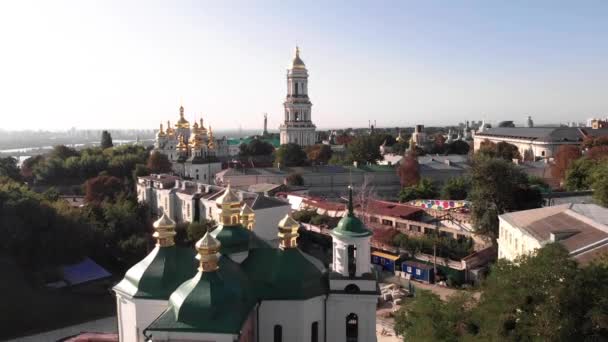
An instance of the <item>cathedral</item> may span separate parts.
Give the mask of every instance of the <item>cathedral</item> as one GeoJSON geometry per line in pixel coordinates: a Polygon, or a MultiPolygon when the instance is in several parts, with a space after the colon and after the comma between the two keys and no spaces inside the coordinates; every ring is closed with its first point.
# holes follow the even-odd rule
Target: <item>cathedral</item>
{"type": "Polygon", "coordinates": [[[296,46],[295,55],[291,64],[287,71],[287,95],[284,104],[284,122],[280,126],[280,144],[295,143],[302,146],[307,146],[315,144],[317,140],[316,132],[315,131],[316,127],[311,120],[311,110],[312,104],[309,99],[308,94],[308,72],[304,63],[300,56],[299,48],[296,46]]]}
{"type": "Polygon", "coordinates": [[[288,215],[277,223],[278,248],[269,245],[252,231],[250,227],[255,215],[229,187],[215,202],[221,212],[218,226],[206,234],[192,247],[175,246],[175,223],[166,214],[154,223],[156,246],[145,258],[128,270],[123,280],[113,288],[116,294],[120,341],[125,341],[286,342],[376,342],[376,307],[378,292],[377,280],[371,268],[370,255],[371,232],[353,213],[352,188],[349,195],[348,212],[331,232],[333,251],[333,260],[328,271],[319,260],[299,250],[297,241],[299,224],[288,215]]]}
{"type": "Polygon", "coordinates": [[[179,119],[173,128],[169,120],[165,131],[161,122],[160,128],[156,135],[154,150],[159,152],[167,156],[172,164],[174,172],[184,177],[208,182],[214,179],[215,174],[221,170],[221,165],[218,160],[218,157],[228,156],[228,148],[226,139],[215,139],[210,125],[208,131],[203,124],[203,118],[200,119],[200,123],[195,121],[192,125],[185,119],[184,112],[184,107],[180,105],[179,112],[179,119]]]}

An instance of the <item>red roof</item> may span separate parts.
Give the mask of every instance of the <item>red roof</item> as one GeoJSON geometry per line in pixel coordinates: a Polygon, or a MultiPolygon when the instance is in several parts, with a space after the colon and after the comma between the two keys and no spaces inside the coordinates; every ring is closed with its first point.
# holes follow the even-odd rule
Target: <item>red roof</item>
{"type": "Polygon", "coordinates": [[[395,202],[391,202],[373,199],[368,202],[367,212],[370,214],[375,215],[389,216],[399,218],[408,219],[423,212],[423,209],[395,202]]]}

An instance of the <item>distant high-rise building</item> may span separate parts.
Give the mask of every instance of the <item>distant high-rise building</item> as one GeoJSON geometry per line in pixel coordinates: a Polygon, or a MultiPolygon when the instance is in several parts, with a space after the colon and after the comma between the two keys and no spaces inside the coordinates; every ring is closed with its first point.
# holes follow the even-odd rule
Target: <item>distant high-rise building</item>
{"type": "Polygon", "coordinates": [[[316,128],[311,119],[311,110],[312,104],[309,99],[308,94],[308,75],[306,67],[303,61],[300,57],[300,52],[297,46],[291,66],[287,71],[287,95],[284,104],[285,114],[284,123],[280,125],[280,144],[295,143],[304,146],[313,145],[316,141],[316,128]]]}
{"type": "Polygon", "coordinates": [[[529,117],[528,115],[527,120],[526,126],[529,127],[534,127],[533,121],[530,115],[529,117]]]}
{"type": "Polygon", "coordinates": [[[267,113],[265,113],[264,116],[264,124],[263,133],[261,133],[265,136],[268,135],[267,126],[267,113]]]}

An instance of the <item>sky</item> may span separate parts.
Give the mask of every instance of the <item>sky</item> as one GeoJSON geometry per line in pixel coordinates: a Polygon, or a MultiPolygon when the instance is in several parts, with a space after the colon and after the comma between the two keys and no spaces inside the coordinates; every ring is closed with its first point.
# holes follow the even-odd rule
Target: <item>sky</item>
{"type": "Polygon", "coordinates": [[[558,123],[608,115],[608,1],[268,1],[60,1],[2,0],[0,6],[0,128],[61,130],[71,128],[154,128],[167,120],[177,121],[179,104],[184,105],[187,120],[202,118],[216,129],[261,129],[264,112],[269,114],[269,128],[277,128],[282,119],[286,87],[285,74],[297,44],[309,71],[309,94],[313,104],[312,118],[318,128],[365,127],[371,119],[380,127],[457,124],[466,120],[513,120],[521,125],[529,114],[536,123],[558,123]]]}

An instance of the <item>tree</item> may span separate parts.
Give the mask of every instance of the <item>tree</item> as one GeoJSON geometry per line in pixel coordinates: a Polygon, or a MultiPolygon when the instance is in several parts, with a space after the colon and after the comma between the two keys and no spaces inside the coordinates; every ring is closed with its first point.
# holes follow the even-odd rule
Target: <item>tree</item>
{"type": "Polygon", "coordinates": [[[191,222],[187,227],[187,231],[188,241],[195,242],[199,240],[204,236],[207,231],[212,231],[216,224],[214,220],[203,220],[200,222],[191,222]]]}
{"type": "Polygon", "coordinates": [[[0,177],[7,177],[17,181],[21,180],[21,174],[17,165],[17,159],[10,157],[6,157],[4,158],[0,158],[0,177]]]}
{"type": "Polygon", "coordinates": [[[116,199],[118,195],[123,189],[123,185],[119,178],[113,176],[102,175],[90,179],[85,182],[85,201],[92,203],[99,203],[105,200],[112,200],[116,199]]]}
{"type": "Polygon", "coordinates": [[[447,154],[455,154],[464,155],[468,154],[470,149],[470,145],[466,142],[462,140],[457,140],[447,145],[447,154]]]}
{"type": "Polygon", "coordinates": [[[147,169],[152,173],[168,173],[172,171],[172,165],[167,156],[163,154],[158,151],[154,151],[148,158],[146,165],[147,169]]]}
{"type": "Polygon", "coordinates": [[[442,133],[436,133],[434,137],[433,147],[432,148],[431,153],[440,154],[444,154],[447,148],[445,141],[446,141],[446,139],[442,133]]]}
{"type": "Polygon", "coordinates": [[[471,183],[469,177],[456,177],[454,178],[450,178],[444,185],[441,191],[441,198],[449,200],[465,200],[467,197],[471,187],[471,183]]]}
{"type": "Polygon", "coordinates": [[[241,157],[254,156],[267,155],[271,155],[274,150],[273,145],[269,143],[259,139],[255,138],[250,141],[246,144],[241,144],[239,147],[240,151],[239,154],[241,157]]]}
{"type": "Polygon", "coordinates": [[[414,151],[408,151],[404,156],[398,168],[397,169],[397,173],[400,179],[401,186],[406,187],[413,186],[419,183],[420,179],[419,164],[417,156],[414,151]]]}
{"type": "Polygon", "coordinates": [[[35,166],[44,161],[44,157],[41,155],[37,155],[26,159],[22,163],[20,172],[23,179],[27,181],[31,181],[34,179],[34,175],[33,171],[35,166]]]}
{"type": "Polygon", "coordinates": [[[565,178],[566,172],[572,163],[577,159],[581,157],[581,153],[580,149],[576,146],[572,145],[561,145],[558,150],[554,159],[554,163],[551,167],[551,175],[555,178],[561,181],[565,178]]]}
{"type": "Polygon", "coordinates": [[[332,151],[330,145],[321,144],[318,144],[308,147],[306,151],[308,160],[314,164],[327,164],[332,156],[332,151]]]}
{"type": "Polygon", "coordinates": [[[105,129],[102,133],[101,137],[101,141],[100,145],[102,149],[105,149],[113,147],[113,144],[111,134],[107,131],[105,129]]]}
{"type": "Polygon", "coordinates": [[[590,176],[597,163],[596,161],[585,157],[576,160],[572,163],[566,172],[565,180],[566,188],[571,191],[580,190],[586,190],[590,189],[591,185],[591,180],[590,176]]]}
{"type": "Polygon", "coordinates": [[[608,159],[604,159],[601,163],[594,167],[590,176],[591,186],[593,190],[593,198],[601,205],[608,208],[608,159]]]}
{"type": "Polygon", "coordinates": [[[351,162],[356,162],[361,165],[369,163],[372,164],[376,164],[378,160],[382,159],[379,148],[382,142],[380,140],[378,135],[362,135],[355,138],[350,144],[347,149],[347,159],[351,162]]]}
{"type": "Polygon", "coordinates": [[[55,158],[63,160],[65,160],[70,157],[76,157],[80,155],[78,151],[73,148],[63,145],[55,145],[49,154],[49,158],[55,158]]]}
{"type": "Polygon", "coordinates": [[[585,149],[589,149],[593,147],[600,146],[608,146],[608,136],[593,137],[589,136],[583,140],[583,142],[582,147],[585,149]]]}
{"type": "Polygon", "coordinates": [[[285,181],[287,182],[287,185],[294,186],[300,186],[304,185],[304,180],[301,174],[297,173],[291,173],[286,177],[285,181]]]}
{"type": "Polygon", "coordinates": [[[521,156],[519,150],[515,145],[505,142],[502,141],[496,144],[496,153],[497,157],[502,158],[506,160],[512,161],[514,159],[521,159],[521,156]]]}
{"type": "Polygon", "coordinates": [[[466,293],[462,293],[454,296],[445,302],[441,300],[439,296],[429,291],[423,290],[418,290],[415,297],[411,302],[407,303],[396,313],[394,330],[398,334],[404,337],[404,341],[422,342],[431,341],[461,341],[463,336],[467,334],[467,330],[471,314],[471,297],[466,293]]]}
{"type": "Polygon", "coordinates": [[[306,154],[300,145],[293,143],[289,143],[280,146],[276,151],[275,160],[275,164],[281,167],[287,167],[302,166],[306,165],[307,158],[306,154]]]}
{"type": "Polygon", "coordinates": [[[498,220],[497,216],[508,211],[529,209],[539,207],[542,203],[542,197],[538,188],[531,188],[526,174],[509,161],[496,158],[488,158],[483,156],[475,156],[471,172],[471,190],[468,195],[472,203],[471,213],[474,226],[478,232],[496,238],[498,231],[498,220]]]}
{"type": "Polygon", "coordinates": [[[593,160],[597,161],[608,158],[608,145],[601,145],[599,146],[594,146],[588,149],[585,154],[585,157],[593,160]]]}
{"type": "Polygon", "coordinates": [[[402,189],[399,195],[399,202],[405,202],[417,199],[429,199],[436,198],[439,194],[435,186],[431,180],[427,178],[422,178],[419,183],[413,186],[405,187],[402,189]]]}

